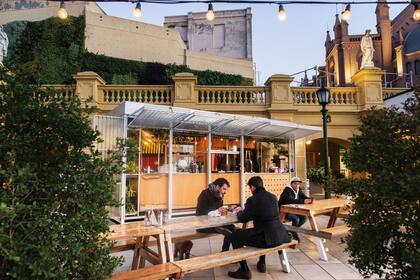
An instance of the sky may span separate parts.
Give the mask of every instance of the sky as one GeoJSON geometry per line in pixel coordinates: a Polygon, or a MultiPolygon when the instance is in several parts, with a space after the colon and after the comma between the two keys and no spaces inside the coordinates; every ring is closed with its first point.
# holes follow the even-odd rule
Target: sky
{"type": "MultiPolygon", "coordinates": [[[[325,53],[324,46],[327,28],[333,38],[332,28],[334,24],[336,11],[340,14],[346,8],[341,5],[285,5],[287,19],[281,22],[277,20],[278,5],[260,4],[256,5],[244,4],[213,4],[214,10],[237,9],[252,8],[252,24],[253,58],[257,71],[257,81],[259,85],[264,83],[268,77],[274,74],[292,74],[316,66],[324,65],[325,53]]],[[[192,12],[200,12],[207,11],[207,4],[187,4],[169,5],[142,3],[142,16],[140,20],[142,22],[163,26],[164,16],[183,15],[192,12]]],[[[349,34],[363,34],[366,29],[371,29],[372,33],[376,33],[376,20],[375,11],[376,5],[372,4],[351,6],[351,17],[349,23],[349,34]]],[[[132,13],[134,5],[129,3],[98,3],[105,12],[109,15],[135,20],[132,13]]],[[[390,6],[390,18],[394,18],[406,5],[396,4],[390,6]]],[[[309,77],[315,72],[308,72],[309,77]]]]}

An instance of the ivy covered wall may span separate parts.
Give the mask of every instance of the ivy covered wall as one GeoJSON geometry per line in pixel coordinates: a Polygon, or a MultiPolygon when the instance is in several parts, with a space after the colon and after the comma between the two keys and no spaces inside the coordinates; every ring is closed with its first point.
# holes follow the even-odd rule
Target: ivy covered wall
{"type": "Polygon", "coordinates": [[[68,84],[73,83],[72,75],[82,71],[95,71],[109,84],[168,84],[172,83],[171,77],[177,72],[191,72],[198,76],[198,83],[210,85],[252,85],[252,80],[238,75],[234,75],[213,71],[200,71],[189,69],[186,65],[165,64],[134,61],[114,58],[87,52],[84,45],[85,17],[70,17],[64,21],[57,18],[51,18],[36,22],[13,22],[3,26],[9,38],[9,53],[5,60],[4,64],[13,69],[21,69],[30,76],[33,83],[46,84],[68,84]]]}

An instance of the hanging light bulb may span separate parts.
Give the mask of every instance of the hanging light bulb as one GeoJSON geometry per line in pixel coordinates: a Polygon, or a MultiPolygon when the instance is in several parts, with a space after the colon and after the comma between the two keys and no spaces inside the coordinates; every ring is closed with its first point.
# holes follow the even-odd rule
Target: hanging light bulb
{"type": "Polygon", "coordinates": [[[416,21],[420,21],[420,2],[415,2],[415,0],[412,0],[412,4],[414,5],[415,12],[414,10],[413,19],[416,21]]]}
{"type": "Polygon", "coordinates": [[[346,21],[347,22],[348,22],[351,16],[350,8],[351,10],[350,4],[347,4],[345,9],[342,13],[342,19],[346,21]]]}
{"type": "Polygon", "coordinates": [[[133,16],[139,18],[140,18],[142,13],[141,9],[141,5],[139,1],[136,5],[136,6],[133,11],[133,16]]]}
{"type": "Polygon", "coordinates": [[[64,1],[61,1],[58,11],[58,17],[61,19],[67,19],[68,15],[68,14],[65,8],[65,4],[64,1]]]}
{"type": "Polygon", "coordinates": [[[284,21],[286,18],[286,13],[284,8],[282,4],[279,4],[278,19],[280,21],[284,21]]]}
{"type": "Polygon", "coordinates": [[[210,2],[208,6],[208,11],[206,15],[207,20],[209,21],[213,21],[215,17],[215,15],[213,10],[213,6],[210,2]]]}

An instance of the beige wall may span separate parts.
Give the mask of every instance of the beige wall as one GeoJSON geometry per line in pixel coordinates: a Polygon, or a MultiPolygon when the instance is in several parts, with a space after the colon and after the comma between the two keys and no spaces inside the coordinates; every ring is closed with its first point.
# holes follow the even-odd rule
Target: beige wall
{"type": "MultiPolygon", "coordinates": [[[[27,8],[23,7],[18,9],[5,9],[4,6],[0,7],[0,25],[2,25],[14,21],[38,21],[57,16],[57,12],[60,4],[59,2],[48,1],[48,6],[45,0],[38,0],[39,5],[34,8],[27,8]]],[[[97,13],[105,14],[96,3],[88,2],[76,1],[74,2],[66,2],[66,9],[69,15],[74,16],[79,16],[84,14],[85,9],[97,13]]],[[[15,0],[12,1],[8,0],[1,0],[0,2],[4,1],[9,2],[10,6],[14,7],[15,0]]]]}
{"type": "Polygon", "coordinates": [[[101,54],[112,57],[149,62],[185,64],[192,69],[201,70],[209,70],[218,71],[230,74],[238,74],[253,79],[253,64],[252,60],[228,58],[209,54],[201,52],[196,52],[187,50],[185,44],[179,34],[176,30],[139,22],[90,12],[86,12],[86,48],[91,52],[101,54]]]}

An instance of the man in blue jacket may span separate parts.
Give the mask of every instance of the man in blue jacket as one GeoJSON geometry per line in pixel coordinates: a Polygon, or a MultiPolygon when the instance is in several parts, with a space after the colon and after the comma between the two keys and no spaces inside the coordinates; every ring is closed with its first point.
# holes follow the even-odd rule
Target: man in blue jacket
{"type": "MultiPolygon", "coordinates": [[[[279,220],[279,209],[277,203],[277,199],[275,195],[265,190],[262,178],[257,175],[249,179],[248,184],[253,195],[247,199],[244,210],[239,207],[234,210],[237,214],[238,221],[243,223],[253,221],[254,228],[233,232],[230,238],[234,249],[246,246],[251,246],[261,248],[269,248],[278,246],[291,241],[284,227],[279,220]]],[[[240,262],[240,268],[236,271],[227,273],[230,277],[240,279],[251,279],[251,273],[245,260],[240,262]]],[[[261,256],[257,265],[258,271],[265,272],[265,256],[261,256]]]]}
{"type": "MultiPolygon", "coordinates": [[[[278,203],[280,209],[282,205],[293,204],[308,204],[312,203],[312,199],[306,196],[300,188],[302,181],[299,177],[293,177],[291,180],[290,185],[287,185],[280,196],[278,203]]],[[[307,217],[302,215],[286,214],[286,219],[292,221],[292,225],[296,227],[300,227],[307,221],[307,217]]],[[[300,241],[298,234],[296,232],[292,232],[293,237],[297,240],[300,241]]]]}

